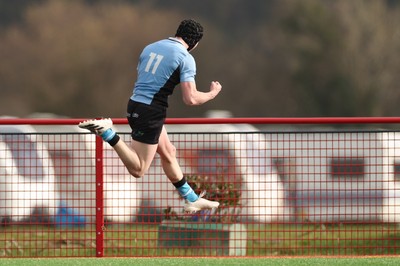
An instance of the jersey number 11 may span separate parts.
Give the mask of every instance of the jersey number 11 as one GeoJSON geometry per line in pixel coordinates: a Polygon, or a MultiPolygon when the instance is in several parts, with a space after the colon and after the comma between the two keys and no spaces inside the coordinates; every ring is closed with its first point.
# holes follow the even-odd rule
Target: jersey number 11
{"type": "Polygon", "coordinates": [[[149,72],[151,67],[152,67],[151,73],[154,75],[160,63],[164,56],[151,52],[149,56],[150,58],[146,66],[145,71],[148,72],[149,72]]]}

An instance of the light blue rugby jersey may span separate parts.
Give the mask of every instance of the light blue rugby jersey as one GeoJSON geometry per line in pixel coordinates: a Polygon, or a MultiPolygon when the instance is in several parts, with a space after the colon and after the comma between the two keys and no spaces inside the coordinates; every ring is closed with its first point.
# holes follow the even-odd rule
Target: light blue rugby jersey
{"type": "Polygon", "coordinates": [[[140,56],[137,69],[138,75],[131,98],[134,101],[144,103],[150,105],[154,105],[168,107],[168,96],[172,94],[175,87],[181,82],[195,81],[196,67],[194,58],[179,41],[173,38],[169,38],[152,43],[145,47],[140,56]]]}

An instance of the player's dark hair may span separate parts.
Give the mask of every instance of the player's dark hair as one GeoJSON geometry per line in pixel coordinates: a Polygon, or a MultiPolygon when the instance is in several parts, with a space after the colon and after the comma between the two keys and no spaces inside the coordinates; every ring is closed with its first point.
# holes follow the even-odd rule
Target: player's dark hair
{"type": "Polygon", "coordinates": [[[202,39],[203,35],[203,28],[200,23],[197,22],[191,19],[186,19],[188,20],[183,20],[180,24],[175,35],[177,37],[181,37],[189,47],[188,50],[189,51],[194,48],[195,45],[202,39]]]}

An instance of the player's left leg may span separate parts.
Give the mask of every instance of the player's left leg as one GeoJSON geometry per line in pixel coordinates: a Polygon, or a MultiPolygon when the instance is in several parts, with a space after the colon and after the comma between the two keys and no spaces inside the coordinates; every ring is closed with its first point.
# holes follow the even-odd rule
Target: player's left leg
{"type": "Polygon", "coordinates": [[[117,153],[118,155],[130,174],[135,177],[138,178],[142,177],[148,169],[153,159],[157,149],[157,144],[149,144],[143,143],[133,140],[130,145],[127,145],[115,132],[112,127],[113,124],[111,119],[107,118],[108,119],[97,119],[87,120],[79,123],[79,127],[89,130],[102,138],[104,141],[109,143],[117,153]]]}
{"type": "Polygon", "coordinates": [[[198,196],[193,190],[187,182],[183,175],[182,171],[176,157],[176,149],[170,141],[166,130],[164,126],[159,139],[159,144],[157,149],[157,153],[159,153],[161,160],[163,169],[166,175],[176,188],[182,197],[187,200],[185,207],[185,211],[191,213],[199,211],[205,209],[209,209],[218,208],[219,204],[218,202],[209,200],[202,198],[203,195],[198,196]]]}
{"type": "Polygon", "coordinates": [[[157,152],[160,156],[162,164],[163,169],[169,180],[173,183],[175,183],[181,180],[183,176],[181,169],[176,157],[176,149],[174,145],[170,141],[166,130],[164,126],[163,127],[159,139],[158,147],[157,152]]]}

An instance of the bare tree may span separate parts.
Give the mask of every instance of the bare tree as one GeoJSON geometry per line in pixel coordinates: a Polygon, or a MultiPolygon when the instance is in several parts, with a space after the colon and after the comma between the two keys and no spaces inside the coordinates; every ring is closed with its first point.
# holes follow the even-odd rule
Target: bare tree
{"type": "Polygon", "coordinates": [[[398,104],[400,100],[400,91],[398,87],[400,83],[400,78],[398,71],[400,64],[399,56],[400,50],[400,30],[398,26],[400,22],[400,13],[398,8],[391,8],[385,1],[357,0],[351,1],[341,0],[335,2],[334,10],[339,19],[342,29],[342,37],[345,44],[343,53],[342,62],[343,69],[351,76],[355,86],[355,94],[362,100],[358,103],[357,110],[357,114],[371,115],[376,116],[395,115],[399,115],[398,104]],[[364,111],[367,106],[370,110],[364,111]]]}

